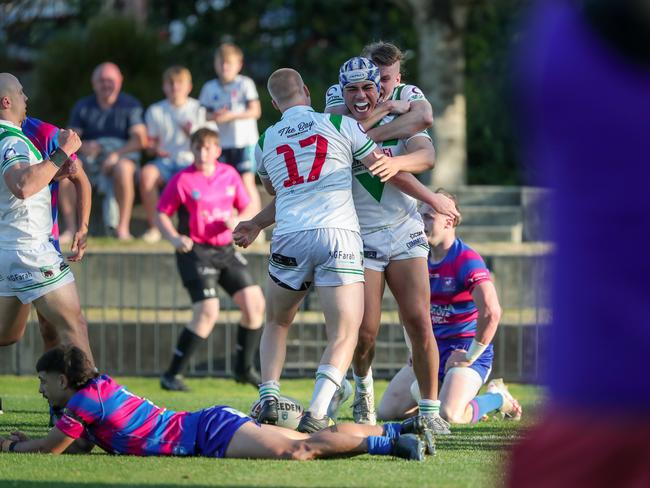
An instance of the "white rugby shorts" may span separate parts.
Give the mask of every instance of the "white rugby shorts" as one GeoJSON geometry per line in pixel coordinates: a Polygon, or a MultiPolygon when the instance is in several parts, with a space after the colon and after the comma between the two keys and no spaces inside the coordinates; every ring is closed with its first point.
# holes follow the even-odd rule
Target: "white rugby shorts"
{"type": "Polygon", "coordinates": [[[58,288],[74,281],[74,276],[69,266],[64,260],[62,255],[56,250],[51,242],[39,244],[35,249],[23,250],[8,250],[0,249],[0,296],[16,296],[22,303],[27,304],[58,288]]]}
{"type": "Polygon", "coordinates": [[[287,287],[294,290],[306,290],[312,283],[316,286],[339,286],[364,281],[363,256],[362,240],[358,232],[348,230],[331,228],[323,228],[295,232],[273,237],[271,244],[271,254],[269,260],[269,273],[272,279],[281,286],[287,287]]]}
{"type": "Polygon", "coordinates": [[[372,231],[362,234],[364,254],[364,266],[375,271],[384,272],[390,261],[402,260],[421,257],[427,259],[429,247],[422,220],[418,218],[410,217],[405,220],[392,226],[372,231]]]}

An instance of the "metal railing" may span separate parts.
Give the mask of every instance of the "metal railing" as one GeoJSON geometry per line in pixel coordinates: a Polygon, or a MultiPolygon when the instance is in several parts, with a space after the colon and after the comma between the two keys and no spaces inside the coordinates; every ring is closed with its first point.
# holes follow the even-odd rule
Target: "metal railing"
{"type": "MultiPolygon", "coordinates": [[[[168,253],[95,253],[87,256],[82,264],[74,269],[83,310],[88,321],[91,346],[99,369],[118,375],[157,375],[167,367],[179,333],[191,316],[190,302],[177,273],[174,256],[168,253]]],[[[487,256],[486,260],[495,273],[495,281],[504,313],[503,319],[495,340],[495,359],[493,375],[502,376],[511,381],[536,382],[543,359],[544,325],[549,321],[549,312],[543,305],[548,302],[543,284],[547,281],[548,265],[544,256],[487,256]]],[[[326,343],[325,330],[316,292],[309,292],[289,334],[285,376],[304,376],[313,374],[326,343]]],[[[211,336],[192,358],[189,367],[188,375],[229,376],[232,370],[238,311],[228,296],[220,290],[222,312],[211,336]]],[[[408,353],[392,296],[387,292],[384,298],[382,322],[373,369],[376,377],[390,377],[404,365],[408,353]]],[[[35,314],[31,315],[25,336],[19,343],[8,348],[0,348],[0,373],[31,374],[42,347],[35,314]]],[[[263,287],[266,279],[267,257],[263,255],[247,254],[252,275],[263,287]]]]}

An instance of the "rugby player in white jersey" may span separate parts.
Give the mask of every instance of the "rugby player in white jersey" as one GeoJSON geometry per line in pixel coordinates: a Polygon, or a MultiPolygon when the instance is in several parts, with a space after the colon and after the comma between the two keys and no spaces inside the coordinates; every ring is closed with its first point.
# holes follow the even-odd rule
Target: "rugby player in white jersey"
{"type": "MultiPolygon", "coordinates": [[[[365,46],[363,50],[362,56],[370,59],[379,67],[380,75],[380,91],[378,104],[373,116],[361,122],[369,137],[377,142],[395,138],[407,138],[433,125],[433,113],[431,105],[417,86],[401,83],[401,62],[404,56],[400,49],[392,43],[379,41],[365,46]],[[388,123],[373,127],[384,115],[389,113],[401,115],[388,123]]],[[[334,84],[327,90],[325,112],[351,115],[344,100],[340,84],[334,84]]]]}
{"type": "Polygon", "coordinates": [[[60,344],[78,346],[91,358],[86,326],[82,314],[78,295],[71,270],[49,239],[52,228],[51,198],[48,185],[53,178],[63,176],[74,171],[67,157],[79,149],[81,143],[77,134],[68,130],[61,130],[58,135],[59,148],[45,159],[21,130],[21,123],[25,119],[27,98],[18,79],[9,73],[0,73],[0,169],[2,176],[0,183],[0,346],[12,345],[24,335],[29,308],[23,305],[33,303],[39,314],[54,326],[60,344]]]}
{"type": "MultiPolygon", "coordinates": [[[[268,192],[277,196],[275,202],[252,220],[257,221],[254,236],[276,216],[278,221],[272,239],[267,290],[267,320],[261,343],[262,383],[260,387],[261,410],[257,419],[263,423],[276,423],[278,416],[277,404],[280,391],[279,381],[285,359],[287,333],[301,302],[312,282],[316,288],[325,317],[328,342],[316,374],[316,384],[310,405],[300,423],[298,430],[306,432],[321,430],[329,424],[327,409],[335,392],[340,386],[351,360],[363,311],[363,249],[351,191],[351,168],[353,157],[367,165],[385,181],[395,176],[400,163],[374,151],[376,146],[352,119],[338,115],[319,114],[311,109],[309,92],[298,73],[290,69],[279,69],[270,76],[267,86],[275,107],[282,112],[282,119],[263,134],[256,149],[259,174],[268,192]],[[270,221],[259,217],[271,209],[270,221]]],[[[250,221],[240,224],[234,234],[235,241],[242,245],[241,234],[250,221]]]]}
{"type": "MultiPolygon", "coordinates": [[[[376,420],[371,364],[374,357],[375,341],[380,327],[382,299],[386,283],[396,299],[402,323],[413,345],[413,369],[420,387],[419,418],[438,434],[449,434],[448,424],[439,416],[438,383],[439,357],[435,339],[430,326],[427,260],[428,247],[422,219],[417,210],[416,200],[369,173],[365,167],[355,162],[353,166],[353,194],[364,246],[365,287],[364,300],[365,307],[353,364],[354,377],[356,386],[353,415],[356,422],[374,424],[376,420]]],[[[349,60],[340,67],[339,80],[347,108],[357,121],[364,121],[372,116],[379,97],[379,85],[374,79],[374,73],[379,71],[376,65],[368,58],[356,57],[349,60]]],[[[401,171],[420,172],[434,167],[435,152],[430,138],[426,131],[422,131],[409,138],[385,140],[378,145],[390,157],[404,158],[404,154],[410,156],[410,165],[401,165],[401,171]]],[[[394,116],[386,116],[379,124],[388,124],[394,116]]],[[[345,396],[342,388],[337,396],[345,396]]],[[[337,397],[331,410],[336,408],[337,397]]]]}

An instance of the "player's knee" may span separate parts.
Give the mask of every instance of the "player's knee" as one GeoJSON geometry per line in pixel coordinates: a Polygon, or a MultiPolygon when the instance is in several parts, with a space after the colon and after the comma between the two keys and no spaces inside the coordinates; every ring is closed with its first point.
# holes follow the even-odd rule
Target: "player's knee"
{"type": "Polygon", "coordinates": [[[376,335],[374,331],[370,331],[361,329],[363,330],[359,330],[358,337],[358,341],[357,350],[361,352],[365,352],[369,351],[374,348],[376,341],[376,335]]]}
{"type": "Polygon", "coordinates": [[[442,418],[453,424],[461,424],[466,423],[465,416],[465,408],[459,408],[455,406],[451,406],[443,403],[440,409],[440,414],[442,418]]]}

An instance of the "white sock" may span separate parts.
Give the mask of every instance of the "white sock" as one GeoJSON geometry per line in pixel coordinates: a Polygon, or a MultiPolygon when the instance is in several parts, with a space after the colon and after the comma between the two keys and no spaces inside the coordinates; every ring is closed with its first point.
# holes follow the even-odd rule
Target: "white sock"
{"type": "Polygon", "coordinates": [[[264,400],[266,399],[273,398],[278,399],[280,394],[280,383],[274,380],[270,380],[259,385],[259,392],[260,400],[264,400]]]}
{"type": "Polygon", "coordinates": [[[355,384],[357,391],[362,392],[373,392],[373,381],[372,370],[370,367],[366,376],[357,376],[353,371],[353,376],[355,384]]]}
{"type": "Polygon", "coordinates": [[[308,409],[315,418],[320,419],[325,416],[328,407],[335,393],[341,384],[344,374],[332,365],[327,364],[320,365],[316,373],[316,382],[311,402],[308,409]]]}
{"type": "Polygon", "coordinates": [[[439,414],[441,402],[438,400],[425,399],[421,399],[418,403],[419,407],[419,412],[421,416],[438,416],[439,414]]]}

